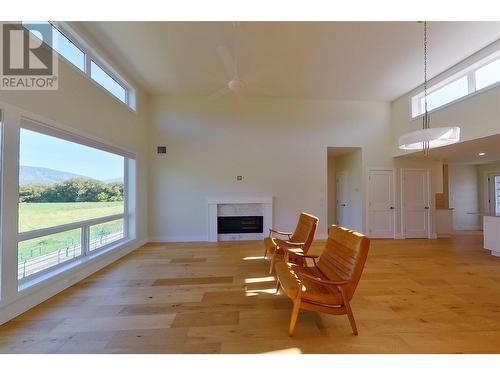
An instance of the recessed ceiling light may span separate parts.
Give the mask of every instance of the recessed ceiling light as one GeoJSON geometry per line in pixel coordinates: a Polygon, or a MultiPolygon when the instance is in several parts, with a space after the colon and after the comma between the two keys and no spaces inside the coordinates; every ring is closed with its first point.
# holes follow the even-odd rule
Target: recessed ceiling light
{"type": "Polygon", "coordinates": [[[487,154],[485,152],[481,152],[477,154],[480,156],[483,156],[487,154]]]}

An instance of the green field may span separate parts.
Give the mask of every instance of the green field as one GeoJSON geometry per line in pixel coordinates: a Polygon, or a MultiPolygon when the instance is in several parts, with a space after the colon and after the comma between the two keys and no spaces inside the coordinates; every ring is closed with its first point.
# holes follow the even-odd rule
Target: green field
{"type": "Polygon", "coordinates": [[[79,221],[92,219],[104,216],[119,214],[123,212],[123,202],[77,202],[75,203],[19,203],[19,231],[23,232],[65,224],[79,221]]]}
{"type": "MultiPolygon", "coordinates": [[[[123,213],[123,202],[79,202],[75,203],[19,203],[19,230],[22,232],[51,227],[63,224],[65,224],[123,213]]],[[[30,258],[46,254],[63,249],[70,248],[80,245],[81,234],[79,229],[65,232],[21,242],[18,249],[18,261],[21,262],[30,258]]],[[[122,219],[111,222],[97,225],[90,228],[90,241],[99,240],[110,234],[116,233],[122,230],[123,223],[122,219]]]]}

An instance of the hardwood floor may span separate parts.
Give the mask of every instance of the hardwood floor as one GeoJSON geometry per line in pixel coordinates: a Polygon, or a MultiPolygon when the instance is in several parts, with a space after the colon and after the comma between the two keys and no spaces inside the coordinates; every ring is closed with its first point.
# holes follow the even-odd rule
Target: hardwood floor
{"type": "MultiPolygon", "coordinates": [[[[500,353],[500,260],[482,249],[481,236],[466,234],[450,239],[428,240],[374,240],[363,275],[352,303],[360,335],[353,337],[347,317],[325,315],[304,311],[300,313],[295,337],[288,337],[287,330],[292,304],[287,297],[274,294],[275,279],[267,274],[268,261],[262,259],[263,247],[261,242],[243,242],[163,244],[149,244],[0,327],[0,353],[334,353],[500,353]]],[[[311,252],[320,253],[323,243],[318,241],[311,252]]]]}

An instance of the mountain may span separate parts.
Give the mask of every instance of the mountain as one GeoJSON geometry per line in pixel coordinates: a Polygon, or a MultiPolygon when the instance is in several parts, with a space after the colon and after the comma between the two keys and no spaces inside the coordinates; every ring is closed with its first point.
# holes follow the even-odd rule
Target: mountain
{"type": "Polygon", "coordinates": [[[104,180],[102,181],[109,184],[114,183],[123,183],[124,179],[123,177],[120,177],[116,178],[104,180]]]}
{"type": "Polygon", "coordinates": [[[52,184],[59,183],[73,178],[82,177],[86,177],[79,175],[75,174],[41,167],[21,166],[20,169],[19,184],[21,185],[38,183],[39,184],[52,184]]]}

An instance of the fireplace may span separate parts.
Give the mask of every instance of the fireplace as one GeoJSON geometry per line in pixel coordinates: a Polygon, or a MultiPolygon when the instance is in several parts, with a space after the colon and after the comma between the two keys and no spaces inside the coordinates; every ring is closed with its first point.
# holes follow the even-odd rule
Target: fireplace
{"type": "Polygon", "coordinates": [[[217,218],[218,226],[218,234],[230,234],[253,233],[263,233],[263,216],[220,216],[217,218]]]}
{"type": "Polygon", "coordinates": [[[215,241],[262,240],[265,236],[268,228],[272,228],[272,214],[273,200],[272,196],[258,196],[256,197],[213,197],[207,198],[208,208],[208,241],[215,241]]]}

